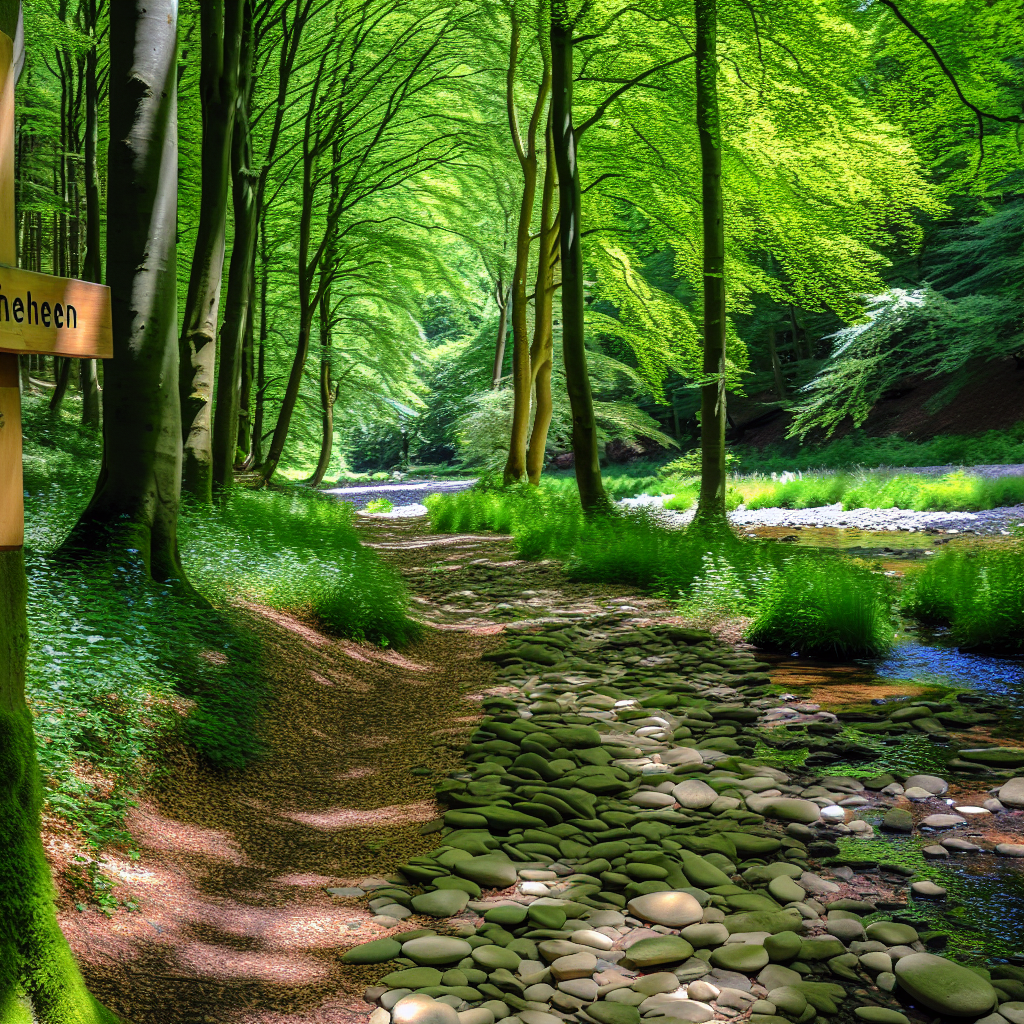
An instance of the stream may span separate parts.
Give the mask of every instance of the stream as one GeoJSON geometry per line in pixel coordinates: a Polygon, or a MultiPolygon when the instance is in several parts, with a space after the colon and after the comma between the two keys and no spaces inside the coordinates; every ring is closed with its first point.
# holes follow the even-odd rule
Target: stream
{"type": "MultiPolygon", "coordinates": [[[[956,694],[971,694],[971,708],[998,714],[1001,722],[971,731],[972,740],[939,742],[920,732],[884,739],[855,732],[857,741],[877,749],[874,759],[820,769],[834,775],[854,773],[860,776],[890,772],[904,777],[918,773],[936,774],[951,783],[948,796],[927,802],[930,812],[942,811],[943,802],[979,805],[1007,775],[963,775],[947,764],[959,747],[989,741],[1018,747],[1024,739],[1024,659],[992,656],[960,650],[946,642],[944,632],[904,620],[893,651],[887,657],[840,663],[759,652],[759,657],[772,662],[774,682],[796,697],[837,713],[876,709],[883,704],[921,700],[956,700],[956,694]]],[[[981,815],[954,829],[906,835],[880,831],[882,812],[867,808],[859,815],[876,827],[874,838],[844,838],[839,843],[842,857],[902,864],[949,891],[945,901],[910,897],[907,909],[895,917],[920,924],[925,921],[950,934],[948,951],[967,962],[1006,961],[1024,965],[1024,861],[988,853],[956,853],[940,860],[927,857],[920,852],[948,835],[974,841],[1021,843],[1024,825],[1019,814],[981,815]]],[[[978,539],[937,537],[920,533],[873,534],[850,530],[804,529],[791,542],[882,562],[886,570],[901,572],[910,561],[919,562],[936,543],[979,543],[978,539]]]]}

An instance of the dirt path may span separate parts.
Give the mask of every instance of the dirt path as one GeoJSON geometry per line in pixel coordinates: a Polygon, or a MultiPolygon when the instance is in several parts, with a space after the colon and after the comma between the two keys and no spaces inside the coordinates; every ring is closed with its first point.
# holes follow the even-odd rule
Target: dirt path
{"type": "Polygon", "coordinates": [[[133,1024],[339,1024],[366,1020],[370,1009],[359,997],[375,970],[340,967],[343,950],[386,934],[357,899],[326,892],[386,875],[410,855],[432,847],[436,839],[419,831],[437,812],[432,796],[434,782],[453,768],[491,676],[479,654],[498,644],[502,621],[627,606],[661,615],[669,609],[626,589],[565,585],[553,563],[523,563],[513,560],[508,538],[428,535],[423,521],[366,521],[363,537],[407,578],[419,616],[433,625],[419,642],[401,653],[333,639],[286,615],[253,608],[253,625],[264,641],[274,697],[266,718],[268,757],[242,772],[211,773],[179,749],[172,752],[169,771],[156,781],[128,822],[142,856],[134,863],[111,856],[106,867],[121,880],[117,895],[138,902],[139,911],[118,910],[110,921],[97,910],[77,911],[68,903],[61,912],[61,923],[94,993],[133,1024]]]}

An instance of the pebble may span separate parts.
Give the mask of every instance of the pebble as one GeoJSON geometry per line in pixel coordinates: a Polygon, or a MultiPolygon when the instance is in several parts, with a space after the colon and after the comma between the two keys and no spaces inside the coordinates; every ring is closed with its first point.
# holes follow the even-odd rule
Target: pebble
{"type": "Polygon", "coordinates": [[[664,891],[643,895],[632,900],[627,905],[630,912],[643,920],[675,928],[681,928],[702,920],[704,911],[697,899],[688,893],[679,891],[664,891]]]}
{"type": "Polygon", "coordinates": [[[966,819],[959,815],[953,814],[936,814],[925,817],[920,823],[921,827],[935,829],[943,829],[957,826],[966,823],[966,819]]]}
{"type": "Polygon", "coordinates": [[[931,898],[945,898],[947,893],[946,889],[928,880],[913,881],[910,888],[915,895],[931,898]]]}

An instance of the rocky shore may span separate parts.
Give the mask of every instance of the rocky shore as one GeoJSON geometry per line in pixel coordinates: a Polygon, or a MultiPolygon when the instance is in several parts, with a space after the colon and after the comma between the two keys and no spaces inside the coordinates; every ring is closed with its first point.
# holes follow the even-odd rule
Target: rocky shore
{"type": "MultiPolygon", "coordinates": [[[[939,954],[948,938],[941,928],[923,926],[918,908],[946,898],[945,890],[902,865],[840,854],[840,841],[876,834],[861,812],[883,813],[882,830],[935,834],[926,856],[965,856],[981,848],[951,834],[966,821],[1024,806],[1024,779],[1009,777],[1024,764],[1022,749],[962,744],[951,766],[991,790],[978,805],[946,805],[947,782],[938,776],[812,775],[816,765],[871,759],[871,747],[843,737],[836,716],[772,693],[766,666],[701,632],[663,625],[643,627],[610,614],[578,623],[522,623],[507,629],[508,646],[491,655],[503,684],[484,697],[485,716],[465,749],[465,769],[443,780],[436,791],[445,815],[423,829],[438,834],[439,846],[370,887],[334,891],[339,898],[366,898],[387,936],[348,950],[343,963],[382,966],[378,982],[366,991],[371,1024],[634,1024],[749,1020],[751,1024],[803,1024],[834,1015],[887,1024],[954,1018],[996,1024],[1024,1024],[1024,968],[963,966],[939,954]],[[784,772],[754,756],[764,742],[783,749],[793,739],[811,748],[808,766],[784,772]]],[[[860,714],[859,730],[897,737],[908,729],[938,736],[992,720],[980,697],[960,702],[912,702],[860,714]]],[[[1000,843],[995,854],[1024,857],[1024,845],[1000,843]]]]}

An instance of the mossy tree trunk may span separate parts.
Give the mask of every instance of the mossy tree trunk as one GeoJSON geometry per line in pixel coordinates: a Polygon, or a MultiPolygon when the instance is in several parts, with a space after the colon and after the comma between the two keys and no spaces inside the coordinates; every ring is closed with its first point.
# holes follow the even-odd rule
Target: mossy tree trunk
{"type": "Polygon", "coordinates": [[[181,480],[182,440],[178,385],[176,255],[177,159],[176,0],[123,0],[112,7],[110,30],[110,140],[108,154],[108,217],[118,227],[107,234],[107,275],[112,301],[113,355],[104,370],[103,460],[94,495],[65,544],[66,553],[105,553],[119,563],[139,560],[155,580],[175,580],[187,589],[178,551],[177,522],[181,480]]]}
{"type": "Polygon", "coordinates": [[[696,28],[696,83],[697,121],[701,159],[703,248],[703,372],[708,382],[701,388],[701,481],[694,527],[699,530],[727,529],[725,502],[726,477],[725,460],[726,397],[725,389],[726,313],[724,207],[722,184],[721,136],[717,91],[717,21],[716,0],[695,0],[696,28]]]}
{"type": "Polygon", "coordinates": [[[202,501],[211,502],[213,475],[212,429],[213,389],[219,307],[223,271],[233,129],[235,118],[244,0],[204,0],[200,6],[202,46],[201,51],[200,94],[202,114],[201,178],[202,182],[198,229],[183,317],[180,350],[179,384],[184,436],[184,487],[202,501]]]}
{"type": "Polygon", "coordinates": [[[600,471],[598,435],[585,346],[584,323],[585,301],[581,238],[581,196],[576,134],[572,120],[573,88],[573,34],[575,22],[570,18],[566,2],[551,1],[552,112],[553,144],[558,181],[561,266],[562,334],[566,381],[572,416],[572,442],[576,477],[582,508],[588,513],[602,511],[609,506],[600,471]]]}

